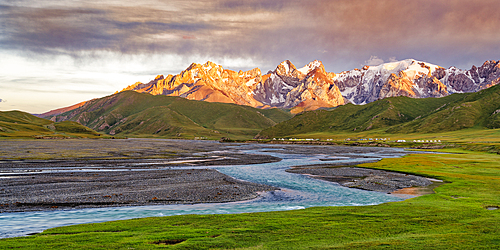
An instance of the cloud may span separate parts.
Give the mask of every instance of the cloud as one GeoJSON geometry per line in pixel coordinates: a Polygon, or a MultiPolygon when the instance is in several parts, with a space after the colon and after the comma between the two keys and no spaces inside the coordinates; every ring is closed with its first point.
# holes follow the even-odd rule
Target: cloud
{"type": "Polygon", "coordinates": [[[364,65],[373,66],[377,66],[384,63],[389,62],[395,62],[399,61],[395,58],[397,57],[389,57],[387,61],[385,61],[377,56],[370,56],[370,58],[364,62],[361,66],[366,66],[364,65]]]}
{"type": "Polygon", "coordinates": [[[115,51],[125,53],[144,53],[171,50],[174,45],[173,41],[178,42],[186,34],[213,30],[212,24],[208,22],[198,22],[194,20],[174,20],[147,18],[137,14],[142,12],[134,8],[123,9],[121,14],[116,16],[113,9],[75,8],[34,8],[21,7],[17,8],[9,8],[9,12],[0,16],[6,24],[6,30],[2,36],[3,45],[4,49],[12,49],[27,50],[38,53],[55,54],[77,54],[84,51],[115,51]],[[172,34],[174,38],[169,41],[154,39],[153,35],[172,34]],[[132,16],[140,16],[135,18],[122,18],[121,15],[128,13],[132,16]]]}
{"type": "Polygon", "coordinates": [[[364,64],[365,65],[372,66],[376,66],[384,63],[384,60],[381,59],[376,56],[371,56],[370,59],[366,60],[364,64]]]}
{"type": "Polygon", "coordinates": [[[275,0],[271,1],[265,0],[248,0],[244,1],[234,0],[225,0],[219,2],[219,9],[229,10],[236,11],[234,10],[247,11],[255,11],[270,10],[279,11],[283,10],[286,6],[298,1],[282,0],[275,0]]]}
{"type": "Polygon", "coordinates": [[[103,51],[119,54],[144,55],[164,54],[177,55],[181,58],[203,57],[208,58],[249,58],[253,61],[262,62],[262,67],[275,65],[286,58],[301,66],[315,59],[322,60],[329,71],[340,71],[356,67],[375,54],[380,58],[414,58],[446,66],[465,66],[472,62],[479,64],[486,60],[500,57],[498,47],[500,24],[500,2],[492,0],[476,1],[417,0],[404,2],[393,0],[370,1],[366,0],[352,1],[344,0],[334,1],[320,0],[316,1],[284,0],[271,1],[261,0],[237,1],[233,0],[211,1],[157,1],[151,0],[144,4],[130,1],[101,1],[67,2],[63,5],[50,2],[15,1],[0,7],[0,50],[13,50],[30,55],[69,55],[75,57],[90,57],[103,51]]]}

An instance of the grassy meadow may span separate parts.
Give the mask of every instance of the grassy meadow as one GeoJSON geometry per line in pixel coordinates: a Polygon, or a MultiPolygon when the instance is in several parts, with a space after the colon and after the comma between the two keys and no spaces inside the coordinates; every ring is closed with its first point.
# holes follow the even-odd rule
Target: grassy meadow
{"type": "Polygon", "coordinates": [[[444,143],[500,143],[500,129],[473,129],[466,129],[455,131],[447,131],[439,133],[402,133],[392,134],[381,130],[365,131],[357,133],[349,132],[314,132],[298,134],[291,135],[284,138],[315,138],[323,140],[332,139],[333,141],[342,142],[348,139],[355,140],[371,138],[386,138],[390,141],[401,140],[440,140],[444,143]]]}
{"type": "Polygon", "coordinates": [[[55,122],[37,117],[27,113],[19,111],[0,111],[0,140],[4,139],[42,139],[47,138],[56,139],[79,138],[103,138],[108,137],[84,126],[76,122],[71,121],[55,122]]]}
{"type": "Polygon", "coordinates": [[[50,229],[38,235],[0,240],[1,249],[143,249],[497,249],[500,245],[500,155],[454,149],[441,151],[451,154],[419,154],[409,155],[402,158],[384,159],[380,162],[359,165],[363,167],[390,170],[416,174],[444,180],[444,184],[436,188],[435,193],[403,201],[372,206],[338,207],[318,207],[292,211],[221,215],[193,215],[149,218],[80,225],[50,229]]]}
{"type": "Polygon", "coordinates": [[[277,109],[270,109],[264,110],[235,104],[206,102],[202,101],[188,100],[184,98],[159,95],[155,96],[145,93],[140,93],[132,91],[125,91],[102,98],[89,101],[81,107],[56,116],[49,116],[44,118],[60,121],[66,120],[75,121],[97,131],[115,136],[142,138],[159,138],[192,139],[198,138],[218,140],[223,137],[241,140],[251,139],[263,129],[291,118],[293,114],[277,109]]]}

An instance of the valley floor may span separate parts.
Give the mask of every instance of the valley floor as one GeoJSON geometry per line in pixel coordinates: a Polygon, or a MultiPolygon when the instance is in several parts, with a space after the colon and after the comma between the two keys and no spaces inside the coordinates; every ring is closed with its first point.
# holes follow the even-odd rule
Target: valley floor
{"type": "Polygon", "coordinates": [[[307,175],[313,178],[337,183],[343,186],[348,187],[393,194],[401,194],[418,195],[422,193],[432,193],[432,188],[425,188],[428,186],[436,187],[436,185],[432,185],[434,180],[438,185],[442,181],[418,176],[401,173],[372,169],[354,167],[334,166],[329,166],[325,167],[321,165],[317,166],[312,166],[297,166],[285,171],[289,172],[307,175]],[[413,187],[419,187],[418,192],[416,188],[413,187]]]}
{"type": "Polygon", "coordinates": [[[228,202],[252,199],[257,197],[257,192],[275,190],[276,188],[270,186],[240,181],[211,169],[179,169],[173,170],[108,171],[25,174],[21,176],[12,176],[3,180],[0,185],[0,212],[15,212],[38,211],[61,209],[73,209],[106,207],[127,206],[161,205],[168,204],[188,204],[218,202],[228,202]]]}
{"type": "Polygon", "coordinates": [[[414,154],[399,158],[388,158],[378,162],[359,165],[359,167],[409,173],[444,180],[445,184],[434,189],[435,193],[399,202],[386,203],[374,206],[320,207],[289,211],[258,213],[170,216],[118,221],[95,224],[85,224],[51,229],[35,236],[3,239],[0,240],[0,248],[49,249],[154,249],[158,248],[181,249],[497,249],[500,245],[499,237],[500,219],[499,166],[500,156],[494,154],[456,150],[446,150],[454,154],[414,154]]]}

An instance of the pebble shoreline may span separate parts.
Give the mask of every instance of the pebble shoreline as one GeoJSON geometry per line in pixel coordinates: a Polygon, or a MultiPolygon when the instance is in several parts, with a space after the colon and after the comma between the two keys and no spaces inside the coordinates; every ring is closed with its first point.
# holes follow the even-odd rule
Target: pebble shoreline
{"type": "Polygon", "coordinates": [[[258,192],[277,190],[279,188],[238,180],[212,169],[190,169],[190,167],[213,165],[230,165],[263,163],[280,161],[280,158],[264,155],[218,153],[217,155],[208,154],[203,157],[182,157],[167,159],[116,159],[94,160],[69,159],[59,160],[3,160],[0,165],[0,213],[9,212],[46,211],[51,210],[130,206],[186,204],[242,201],[258,198],[258,192]]]}

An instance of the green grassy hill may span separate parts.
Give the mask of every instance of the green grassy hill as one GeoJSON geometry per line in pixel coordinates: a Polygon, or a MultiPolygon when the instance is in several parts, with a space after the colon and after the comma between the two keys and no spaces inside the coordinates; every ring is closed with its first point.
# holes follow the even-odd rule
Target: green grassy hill
{"type": "Polygon", "coordinates": [[[414,99],[406,97],[392,97],[364,105],[356,105],[348,104],[329,111],[321,110],[307,112],[297,115],[291,119],[264,130],[258,135],[262,138],[285,137],[295,135],[318,133],[326,133],[330,134],[341,133],[357,133],[369,131],[377,131],[381,133],[392,134],[425,133],[439,133],[471,128],[483,129],[488,128],[500,128],[500,86],[494,86],[476,93],[456,94],[441,98],[414,99]]]}
{"type": "Polygon", "coordinates": [[[0,111],[0,139],[34,138],[97,138],[101,135],[95,131],[75,122],[68,121],[58,122],[53,122],[53,121],[37,117],[27,113],[19,111],[0,111]]]}
{"type": "Polygon", "coordinates": [[[198,137],[205,137],[211,139],[219,139],[224,136],[233,139],[250,139],[263,129],[274,125],[292,117],[292,115],[279,109],[262,110],[246,106],[222,103],[216,103],[188,100],[180,97],[158,96],[130,91],[125,91],[106,97],[89,101],[80,108],[55,116],[56,121],[70,120],[78,122],[95,130],[114,135],[137,137],[152,137],[192,139],[198,137]]]}

